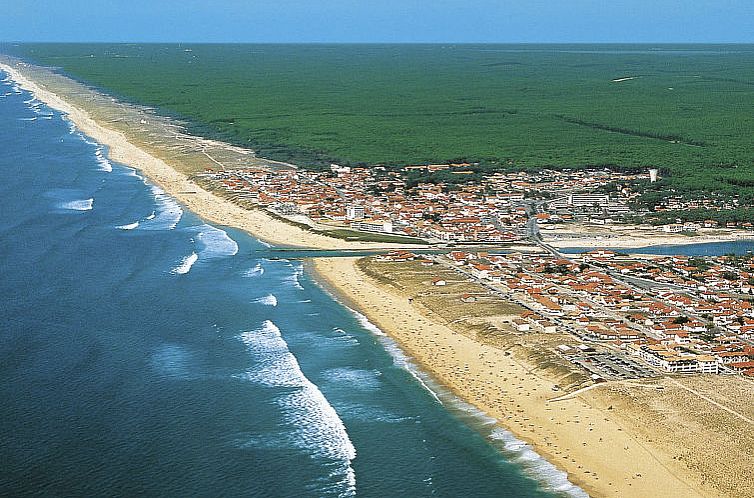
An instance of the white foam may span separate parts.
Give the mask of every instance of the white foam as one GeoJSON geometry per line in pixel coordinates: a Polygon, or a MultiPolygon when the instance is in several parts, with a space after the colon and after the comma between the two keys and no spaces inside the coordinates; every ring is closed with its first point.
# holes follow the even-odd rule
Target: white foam
{"type": "Polygon", "coordinates": [[[157,207],[153,217],[147,217],[145,223],[142,223],[141,228],[147,230],[171,230],[175,228],[182,218],[183,210],[176,201],[157,186],[151,186],[151,190],[157,207]]]}
{"type": "Polygon", "coordinates": [[[198,227],[199,231],[197,238],[200,244],[199,256],[203,259],[209,259],[236,255],[239,249],[238,245],[225,231],[210,225],[205,224],[198,227]]]}
{"type": "Polygon", "coordinates": [[[95,152],[95,155],[100,171],[111,172],[113,171],[112,165],[108,159],[104,155],[102,147],[98,147],[95,152]]]}
{"type": "Polygon", "coordinates": [[[125,230],[131,230],[136,229],[139,225],[139,221],[137,221],[132,223],[119,226],[117,226],[118,229],[125,230]]]}
{"type": "Polygon", "coordinates": [[[198,255],[193,251],[192,254],[183,258],[180,264],[171,270],[171,273],[176,274],[187,274],[191,268],[198,259],[198,255]]]}
{"type": "Polygon", "coordinates": [[[428,375],[420,371],[410,360],[397,344],[362,314],[340,303],[353,314],[361,326],[375,335],[379,338],[388,352],[393,358],[394,364],[408,371],[440,404],[452,406],[455,410],[463,410],[479,425],[494,427],[487,437],[494,443],[503,442],[501,450],[508,456],[521,465],[526,473],[541,484],[545,489],[576,498],[588,498],[588,494],[568,480],[566,473],[558,469],[539,455],[525,443],[515,438],[512,433],[496,426],[497,420],[488,416],[476,408],[462,401],[450,392],[446,392],[441,386],[435,384],[428,375]]]}
{"type": "Polygon", "coordinates": [[[18,118],[18,120],[23,121],[36,121],[37,119],[37,117],[35,115],[34,117],[24,118],[18,118]]]}
{"type": "Polygon", "coordinates": [[[156,216],[156,211],[153,211],[152,213],[145,218],[145,220],[151,220],[155,218],[156,216]]]}
{"type": "Polygon", "coordinates": [[[94,198],[78,200],[67,201],[62,203],[58,206],[62,209],[70,210],[75,211],[87,211],[93,209],[93,204],[94,198]]]}
{"type": "Polygon", "coordinates": [[[257,263],[254,267],[242,273],[243,278],[244,277],[253,277],[260,276],[264,273],[264,269],[261,264],[262,263],[257,263]]]}
{"type": "MultiPolygon", "coordinates": [[[[143,180],[143,177],[137,173],[137,170],[133,168],[124,168],[123,170],[125,171],[127,176],[130,176],[138,178],[142,180],[143,180]]],[[[147,219],[151,219],[153,218],[149,218],[147,219]]]]}
{"type": "Polygon", "coordinates": [[[290,284],[294,287],[300,290],[304,289],[300,282],[300,278],[303,274],[303,267],[304,266],[300,265],[295,267],[293,273],[292,273],[285,277],[284,281],[290,284]]]}
{"type": "Polygon", "coordinates": [[[319,389],[303,373],[295,357],[290,351],[277,326],[268,319],[260,329],[243,333],[239,336],[256,360],[254,370],[246,373],[247,379],[269,387],[291,388],[279,396],[276,401],[282,409],[284,421],[292,427],[289,435],[292,443],[315,458],[329,460],[330,473],[317,481],[322,493],[332,493],[344,497],[356,495],[356,477],[350,462],[356,457],[356,451],[339,416],[319,389]]]}
{"type": "Polygon", "coordinates": [[[272,294],[268,294],[268,295],[258,298],[253,301],[254,303],[261,304],[274,307],[277,306],[278,302],[276,297],[272,294]]]}
{"type": "Polygon", "coordinates": [[[502,451],[515,462],[521,465],[526,474],[540,482],[545,490],[568,496],[582,498],[588,498],[588,494],[568,480],[567,473],[558,469],[539,455],[527,444],[519,440],[511,433],[500,428],[495,428],[489,436],[492,441],[502,443],[502,451]]]}

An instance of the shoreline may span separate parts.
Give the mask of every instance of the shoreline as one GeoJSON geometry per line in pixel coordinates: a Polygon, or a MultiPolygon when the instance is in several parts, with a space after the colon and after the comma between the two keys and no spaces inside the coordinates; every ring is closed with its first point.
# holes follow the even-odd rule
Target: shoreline
{"type": "Polygon", "coordinates": [[[320,287],[342,306],[350,311],[362,327],[374,335],[394,360],[422,385],[436,401],[452,414],[472,421],[463,421],[481,435],[487,442],[519,468],[523,474],[539,483],[545,491],[576,498],[589,497],[586,491],[570,480],[567,473],[554,465],[549,459],[534,450],[532,446],[501,425],[497,419],[465,400],[463,396],[434,376],[432,368],[406,352],[394,335],[385,332],[360,311],[361,305],[341,290],[317,269],[316,260],[305,263],[305,268],[315,282],[320,287]]]}
{"type": "MultiPolygon", "coordinates": [[[[642,479],[621,487],[615,482],[627,472],[615,473],[615,465],[602,470],[599,465],[604,458],[587,457],[578,447],[580,443],[573,435],[561,434],[564,430],[581,428],[562,422],[547,425],[547,415],[537,413],[536,405],[530,405],[519,415],[497,410],[488,399],[500,394],[475,384],[473,378],[465,377],[461,359],[472,360],[494,354],[494,348],[478,343],[456,333],[410,306],[403,310],[414,329],[401,330],[397,323],[390,324],[389,305],[401,301],[365,275],[351,272],[343,265],[355,265],[356,258],[339,258],[340,261],[320,260],[311,266],[321,282],[339,298],[346,295],[345,305],[363,316],[391,338],[405,355],[455,396],[496,420],[498,424],[534,448],[540,456],[568,474],[569,480],[595,496],[656,496],[659,482],[676,493],[663,496],[713,496],[706,490],[686,488],[686,483],[673,476],[669,478],[638,448],[620,458],[620,468],[635,468],[640,463],[642,479]],[[436,355],[426,342],[420,343],[421,336],[430,331],[437,337],[436,329],[447,329],[446,345],[450,348],[459,346],[463,351],[455,363],[439,361],[455,359],[445,354],[436,355]],[[544,443],[539,440],[538,432],[528,429],[526,424],[511,417],[534,420],[549,431],[544,443]],[[551,443],[566,450],[566,458],[551,448],[551,443]],[[368,289],[371,293],[371,299],[362,298],[368,289]],[[582,467],[590,469],[590,473],[584,477],[582,467]],[[331,263],[333,271],[322,272],[331,263]],[[336,272],[344,278],[335,280],[336,272]],[[657,479],[649,478],[659,471],[657,479]]],[[[84,108],[77,107],[14,68],[0,63],[0,67],[23,89],[31,92],[35,97],[61,112],[83,133],[106,147],[108,156],[115,161],[136,169],[191,211],[209,222],[242,230],[261,240],[281,246],[324,249],[377,249],[407,247],[402,245],[344,241],[311,232],[274,219],[259,210],[247,210],[202,188],[159,156],[150,153],[121,132],[102,125],[84,108]]],[[[533,373],[524,365],[508,365],[506,359],[498,364],[499,372],[522,377],[519,384],[540,400],[552,395],[549,382],[542,379],[528,379],[533,373]]],[[[569,400],[566,415],[571,418],[579,418],[583,412],[591,412],[596,424],[598,413],[581,399],[569,400]]],[[[625,441],[626,432],[613,422],[612,446],[625,441]]],[[[682,237],[690,244],[704,243],[698,238],[682,237]]],[[[480,365],[476,376],[493,373],[480,365]]],[[[601,244],[605,241],[591,239],[593,247],[610,247],[601,244]]],[[[521,399],[521,405],[526,407],[527,399],[521,399]]],[[[645,246],[650,239],[639,239],[645,246]]]]}
{"type": "Polygon", "coordinates": [[[579,396],[551,403],[553,382],[535,373],[532,366],[489,345],[480,343],[456,331],[410,304],[398,291],[372,279],[356,266],[357,258],[319,258],[311,265],[311,269],[339,299],[351,306],[393,340],[403,352],[433,379],[460,399],[496,421],[499,426],[533,448],[538,455],[568,476],[569,481],[592,496],[608,496],[655,497],[659,488],[665,490],[664,497],[688,497],[719,496],[711,490],[694,485],[690,474],[682,468],[668,469],[674,460],[667,455],[650,451],[607,411],[579,396]]]}
{"type": "MultiPolygon", "coordinates": [[[[243,230],[264,242],[283,247],[325,249],[329,250],[346,249],[390,249],[407,247],[402,244],[346,241],[308,231],[276,219],[259,209],[249,210],[206,190],[167,162],[164,158],[150,153],[121,131],[103,125],[91,116],[89,110],[75,105],[62,96],[27,74],[22,68],[32,67],[19,62],[13,67],[0,61],[0,68],[19,86],[50,107],[62,113],[82,133],[107,148],[107,155],[109,159],[136,169],[152,182],[200,217],[210,222],[243,230]]],[[[202,141],[202,137],[192,137],[202,141]]]]}

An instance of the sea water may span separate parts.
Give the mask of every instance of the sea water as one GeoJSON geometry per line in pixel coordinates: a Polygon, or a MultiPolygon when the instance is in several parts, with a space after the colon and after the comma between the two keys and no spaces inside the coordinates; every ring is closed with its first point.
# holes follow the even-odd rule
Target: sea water
{"type": "Polygon", "coordinates": [[[584,494],[522,444],[430,381],[380,331],[322,290],[303,270],[301,261],[263,259],[267,246],[240,232],[207,224],[127,166],[108,161],[106,149],[81,134],[70,123],[6,79],[0,85],[0,309],[0,496],[163,496],[348,497],[496,496],[529,497],[584,494]]]}

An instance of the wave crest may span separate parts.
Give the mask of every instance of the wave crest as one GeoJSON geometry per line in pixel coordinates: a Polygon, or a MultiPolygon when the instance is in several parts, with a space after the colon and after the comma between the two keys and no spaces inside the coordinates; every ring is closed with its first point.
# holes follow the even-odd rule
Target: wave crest
{"type": "Polygon", "coordinates": [[[171,270],[171,273],[180,275],[188,273],[191,269],[194,264],[198,259],[198,255],[193,251],[192,254],[183,258],[180,264],[171,270]]]}
{"type": "Polygon", "coordinates": [[[276,399],[283,412],[283,417],[287,425],[291,426],[290,436],[297,447],[308,452],[311,456],[329,460],[330,474],[317,481],[324,493],[340,496],[356,496],[356,477],[350,462],[356,457],[356,451],[339,416],[316,385],[307,378],[301,369],[295,357],[290,351],[277,326],[267,319],[259,329],[242,333],[239,337],[256,359],[255,369],[246,373],[247,379],[269,387],[293,388],[290,392],[284,393],[276,399]]]}

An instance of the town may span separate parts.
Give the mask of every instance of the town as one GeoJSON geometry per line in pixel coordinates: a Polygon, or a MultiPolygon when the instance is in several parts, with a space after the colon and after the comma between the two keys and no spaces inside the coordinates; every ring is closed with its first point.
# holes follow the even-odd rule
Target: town
{"type": "MultiPolygon", "coordinates": [[[[467,164],[407,166],[397,171],[379,167],[368,169],[332,165],[330,171],[318,172],[289,169],[250,168],[225,171],[206,171],[196,176],[198,181],[231,199],[318,230],[347,229],[351,231],[410,237],[441,246],[485,245],[501,251],[479,252],[458,250],[442,255],[397,251],[380,257],[391,262],[422,260],[425,264],[449,267],[486,287],[488,291],[520,306],[524,311],[508,325],[514,332],[567,333],[575,342],[558,346],[556,353],[589,371],[595,381],[652,376],[668,373],[754,374],[754,312],[751,301],[754,290],[754,260],[750,257],[691,258],[682,256],[648,257],[627,256],[608,250],[595,250],[579,255],[565,255],[541,242],[540,231],[568,223],[605,225],[619,222],[623,215],[634,214],[632,204],[638,195],[632,184],[657,181],[657,169],[636,175],[605,170],[578,170],[494,173],[475,183],[421,182],[439,172],[450,178],[470,174],[467,164]],[[506,246],[523,252],[503,251],[506,246]]],[[[656,227],[661,232],[692,231],[715,224],[711,221],[702,224],[676,223],[656,227]]]]}
{"type": "MultiPolygon", "coordinates": [[[[555,352],[588,370],[596,381],[655,376],[666,373],[738,374],[754,378],[754,311],[751,300],[754,284],[754,258],[733,256],[696,258],[679,256],[651,258],[640,258],[621,255],[605,250],[595,250],[571,259],[547,253],[527,254],[516,252],[505,254],[453,251],[445,255],[425,255],[404,251],[395,251],[379,258],[393,262],[418,261],[428,266],[438,265],[452,268],[467,279],[481,283],[489,292],[520,306],[524,311],[507,325],[519,333],[566,333],[574,338],[572,344],[560,344],[555,352]]],[[[472,307],[477,298],[463,295],[462,300],[472,307]]],[[[446,280],[433,280],[432,286],[446,286],[446,280]]]]}
{"type": "MultiPolygon", "coordinates": [[[[577,222],[583,225],[613,225],[646,213],[634,203],[640,195],[636,185],[657,181],[657,170],[647,170],[639,174],[618,172],[606,169],[544,170],[540,172],[502,172],[489,174],[470,182],[463,180],[474,173],[469,163],[407,166],[396,170],[383,167],[361,168],[332,165],[329,171],[320,172],[297,169],[273,169],[261,167],[217,171],[208,170],[195,176],[196,180],[208,188],[235,201],[262,208],[275,215],[317,230],[348,230],[357,232],[418,238],[429,243],[480,244],[502,244],[523,241],[544,230],[551,230],[562,224],[577,222]]],[[[700,222],[680,222],[674,221],[655,227],[658,231],[668,233],[692,233],[703,228],[716,228],[719,224],[711,219],[700,222]]],[[[673,198],[672,205],[664,204],[655,207],[656,212],[697,207],[699,202],[673,198]]],[[[752,229],[751,223],[727,224],[728,228],[752,229]]]]}

